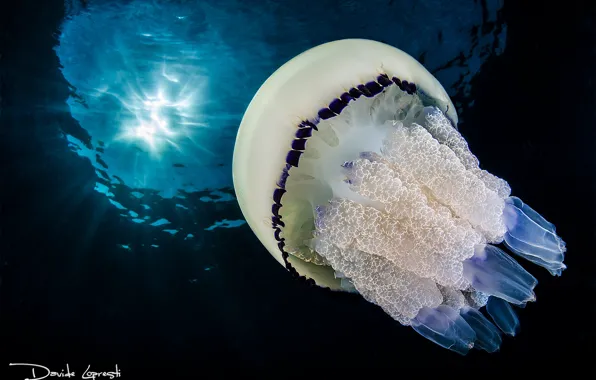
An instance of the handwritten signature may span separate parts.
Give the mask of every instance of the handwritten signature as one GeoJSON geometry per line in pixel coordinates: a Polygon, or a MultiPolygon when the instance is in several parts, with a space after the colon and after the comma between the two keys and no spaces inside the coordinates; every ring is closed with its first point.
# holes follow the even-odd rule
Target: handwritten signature
{"type": "MultiPolygon", "coordinates": [[[[73,378],[76,376],[75,371],[71,371],[68,363],[66,364],[66,368],[58,372],[52,371],[47,367],[38,364],[24,363],[10,363],[9,366],[25,366],[31,368],[33,378],[24,377],[24,380],[41,380],[50,377],[56,377],[73,378]]],[[[91,366],[89,364],[81,376],[81,379],[89,379],[93,380],[102,378],[113,379],[121,377],[121,372],[116,363],[114,371],[105,371],[99,372],[91,370],[91,366]]]]}

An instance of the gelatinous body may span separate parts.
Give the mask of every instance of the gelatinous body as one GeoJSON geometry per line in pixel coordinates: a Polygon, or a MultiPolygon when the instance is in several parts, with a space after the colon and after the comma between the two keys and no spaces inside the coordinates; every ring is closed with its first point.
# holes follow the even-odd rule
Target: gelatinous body
{"type": "Polygon", "coordinates": [[[515,335],[519,328],[519,321],[514,311],[509,303],[500,298],[490,297],[486,306],[487,313],[491,316],[497,326],[504,332],[509,335],[515,335]]]}
{"type": "Polygon", "coordinates": [[[474,347],[490,352],[498,350],[502,340],[497,327],[509,335],[517,330],[517,320],[509,303],[522,306],[535,299],[536,279],[496,244],[504,243],[517,254],[560,275],[566,244],[556,235],[554,226],[512,194],[506,181],[482,169],[457,128],[457,116],[442,87],[416,60],[399,50],[374,41],[344,40],[318,46],[291,60],[265,82],[249,106],[238,134],[234,156],[234,181],[240,205],[251,228],[275,258],[296,277],[331,289],[355,292],[379,307],[401,324],[410,326],[429,340],[463,355],[474,347]],[[480,312],[490,298],[492,323],[480,312]]]}
{"type": "Polygon", "coordinates": [[[565,244],[563,240],[557,236],[555,226],[547,221],[540,215],[531,208],[516,197],[511,197],[507,199],[504,212],[504,221],[507,227],[507,231],[504,237],[505,243],[510,250],[525,259],[547,268],[551,274],[559,276],[566,267],[563,263],[565,248],[565,244]]]}

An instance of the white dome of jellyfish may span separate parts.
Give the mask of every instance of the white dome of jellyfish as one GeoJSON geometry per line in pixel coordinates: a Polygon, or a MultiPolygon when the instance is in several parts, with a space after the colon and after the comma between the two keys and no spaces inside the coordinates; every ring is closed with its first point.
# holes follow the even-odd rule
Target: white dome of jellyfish
{"type": "Polygon", "coordinates": [[[397,48],[372,40],[348,39],[326,43],[313,48],[287,62],[265,81],[250,103],[238,131],[233,160],[233,178],[238,201],[248,224],[273,257],[298,279],[334,290],[358,293],[369,302],[377,305],[400,324],[410,327],[434,343],[463,355],[473,348],[494,352],[499,350],[504,334],[515,335],[520,324],[511,305],[521,307],[536,299],[534,289],[538,281],[515,260],[514,256],[542,267],[557,277],[564,269],[565,244],[551,223],[514,195],[506,181],[480,168],[479,162],[457,129],[458,116],[442,85],[415,59],[397,48]]]}

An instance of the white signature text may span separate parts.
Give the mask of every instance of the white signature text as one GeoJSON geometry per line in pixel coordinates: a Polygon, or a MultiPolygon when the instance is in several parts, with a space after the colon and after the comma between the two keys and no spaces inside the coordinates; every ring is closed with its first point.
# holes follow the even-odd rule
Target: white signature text
{"type": "MultiPolygon", "coordinates": [[[[66,364],[66,368],[57,372],[53,371],[49,368],[42,365],[29,363],[10,363],[9,366],[17,366],[30,368],[32,377],[25,377],[24,380],[41,380],[49,377],[70,378],[77,378],[75,371],[71,371],[68,363],[66,364]]],[[[80,373],[80,379],[89,379],[93,380],[100,379],[113,379],[121,377],[121,372],[116,363],[114,371],[96,371],[91,369],[91,365],[88,365],[84,371],[80,373]]]]}

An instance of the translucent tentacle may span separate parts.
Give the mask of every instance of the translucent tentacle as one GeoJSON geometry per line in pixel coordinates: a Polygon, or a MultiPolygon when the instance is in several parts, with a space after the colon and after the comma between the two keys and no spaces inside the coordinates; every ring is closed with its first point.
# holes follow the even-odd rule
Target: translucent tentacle
{"type": "Polygon", "coordinates": [[[501,299],[494,297],[490,297],[486,307],[488,313],[499,328],[505,333],[512,336],[516,335],[519,330],[519,321],[517,316],[509,303],[501,299]]]}
{"type": "Polygon", "coordinates": [[[498,297],[515,304],[522,304],[526,302],[535,300],[535,296],[533,290],[537,283],[536,279],[512,258],[500,249],[494,246],[488,244],[475,246],[475,255],[463,262],[464,272],[464,276],[472,285],[477,290],[490,295],[498,297]]]}
{"type": "Polygon", "coordinates": [[[484,316],[484,315],[474,308],[467,307],[461,310],[462,317],[472,328],[475,332],[476,335],[475,348],[484,350],[490,353],[497,351],[502,343],[501,335],[499,329],[484,316]]]}
{"type": "Polygon", "coordinates": [[[506,199],[504,211],[504,220],[507,230],[504,238],[506,246],[513,252],[523,258],[545,268],[553,275],[561,276],[562,271],[567,268],[563,263],[566,246],[564,241],[556,234],[556,230],[554,225],[546,220],[534,210],[524,203],[517,197],[510,197],[506,199]]]}
{"type": "Polygon", "coordinates": [[[462,316],[455,310],[445,305],[441,305],[436,308],[423,307],[412,321],[412,326],[414,330],[424,337],[445,348],[449,349],[462,355],[466,355],[469,350],[473,348],[476,335],[474,331],[462,316]]]}

